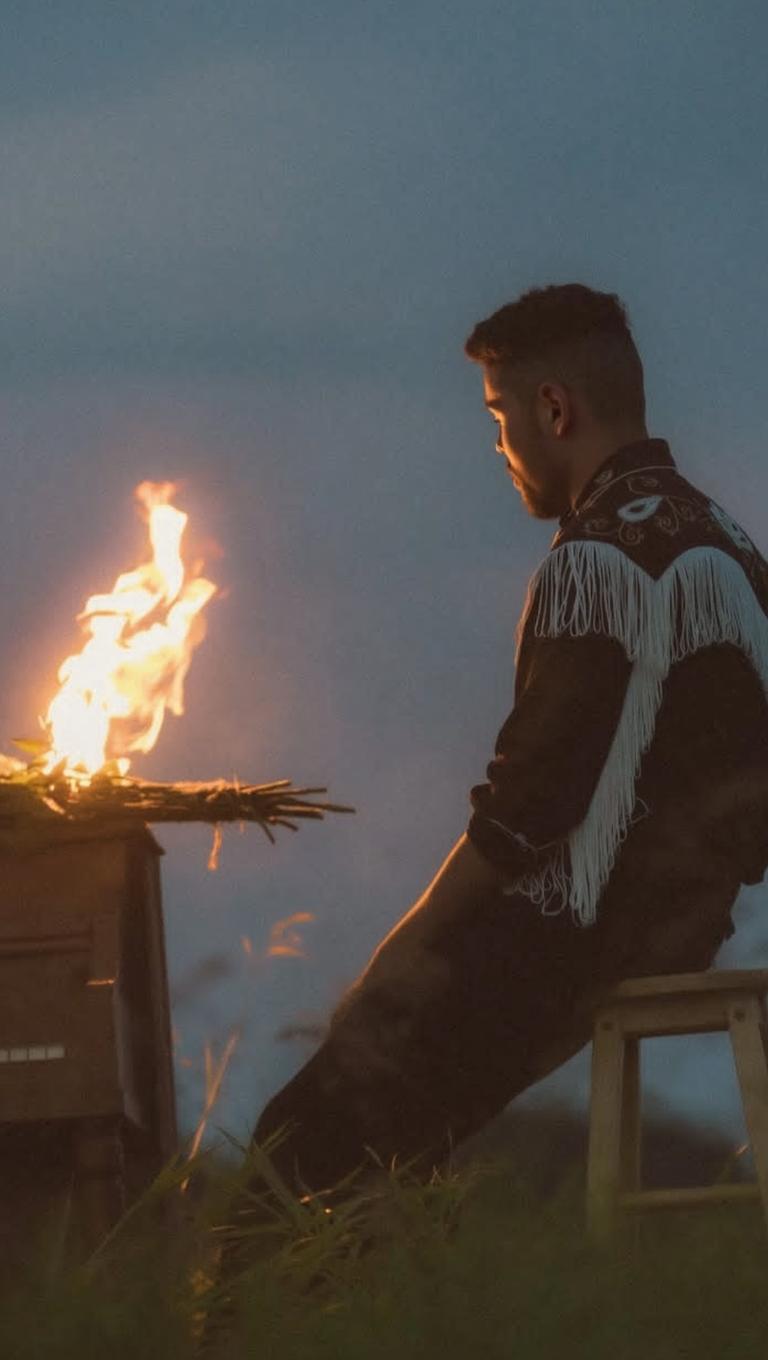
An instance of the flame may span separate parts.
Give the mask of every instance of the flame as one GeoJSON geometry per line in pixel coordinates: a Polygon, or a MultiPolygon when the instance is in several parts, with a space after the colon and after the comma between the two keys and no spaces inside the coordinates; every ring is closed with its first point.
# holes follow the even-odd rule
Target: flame
{"type": "Polygon", "coordinates": [[[309,912],[298,912],[280,920],[273,925],[270,935],[270,941],[266,953],[268,957],[273,956],[306,957],[303,940],[300,931],[294,927],[316,920],[314,914],[309,912]]]}
{"type": "Polygon", "coordinates": [[[193,651],[205,635],[201,611],[217,590],[215,585],[200,575],[186,576],[180,545],[188,516],[169,503],[177,488],[172,483],[142,482],[134,493],[146,513],[152,560],[118,577],[110,593],[91,595],[78,619],[88,636],[81,651],[66,658],[58,672],[60,686],[43,719],[50,743],[44,766],[50,770],[63,762],[67,772],[91,775],[115,758],[122,774],[129,768],[128,752],[149,752],[155,745],[167,710],[178,716],[183,712],[183,687],[193,651]]]}

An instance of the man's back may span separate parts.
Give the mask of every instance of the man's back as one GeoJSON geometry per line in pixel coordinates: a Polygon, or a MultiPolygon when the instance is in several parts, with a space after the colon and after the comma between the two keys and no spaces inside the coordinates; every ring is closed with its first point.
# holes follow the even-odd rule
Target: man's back
{"type": "Polygon", "coordinates": [[[651,746],[643,759],[636,792],[656,817],[655,844],[641,857],[633,845],[633,828],[623,848],[641,863],[645,860],[647,877],[669,876],[705,879],[734,875],[742,883],[760,882],[768,862],[768,707],[761,681],[751,661],[736,644],[711,645],[674,664],[667,679],[651,746]]]}

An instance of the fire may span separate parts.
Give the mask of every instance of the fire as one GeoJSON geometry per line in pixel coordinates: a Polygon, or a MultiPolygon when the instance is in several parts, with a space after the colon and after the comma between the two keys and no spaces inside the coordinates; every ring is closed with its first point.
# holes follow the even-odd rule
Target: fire
{"type": "Polygon", "coordinates": [[[177,488],[172,483],[142,482],[134,492],[147,517],[152,560],[118,577],[110,593],[91,595],[78,619],[88,636],[80,652],[65,659],[58,672],[60,687],[42,720],[50,743],[44,766],[50,770],[64,762],[66,772],[92,776],[110,760],[117,760],[121,774],[129,768],[128,752],[148,752],[155,746],[167,710],[176,715],[183,713],[183,687],[193,651],[205,634],[201,611],[215,593],[217,586],[200,575],[187,574],[181,554],[181,542],[188,516],[169,503],[177,488]]]}
{"type": "Polygon", "coordinates": [[[307,912],[298,912],[276,922],[271,930],[267,956],[278,956],[305,957],[304,943],[300,931],[294,927],[315,921],[314,913],[307,912]]]}

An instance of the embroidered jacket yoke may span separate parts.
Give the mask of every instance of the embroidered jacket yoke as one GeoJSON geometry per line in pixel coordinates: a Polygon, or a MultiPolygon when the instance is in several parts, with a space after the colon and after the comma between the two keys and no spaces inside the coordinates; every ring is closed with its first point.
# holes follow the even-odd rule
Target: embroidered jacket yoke
{"type": "Polygon", "coordinates": [[[573,509],[563,516],[547,556],[532,578],[517,632],[515,706],[500,731],[485,783],[472,788],[468,836],[482,855],[501,869],[507,893],[523,893],[548,912],[569,908],[582,925],[592,924],[617,858],[642,845],[637,872],[657,888],[675,873],[753,883],[761,881],[768,861],[768,565],[746,533],[728,513],[680,475],[665,439],[647,439],[617,449],[583,488],[573,509]]]}

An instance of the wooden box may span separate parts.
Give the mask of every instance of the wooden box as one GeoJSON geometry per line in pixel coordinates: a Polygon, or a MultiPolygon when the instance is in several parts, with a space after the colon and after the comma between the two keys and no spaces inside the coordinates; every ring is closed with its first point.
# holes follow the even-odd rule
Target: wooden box
{"type": "Polygon", "coordinates": [[[148,831],[73,836],[71,827],[65,835],[19,852],[0,851],[0,1136],[0,1179],[7,1187],[15,1178],[8,1151],[22,1139],[30,1147],[41,1130],[58,1130],[57,1143],[81,1149],[95,1136],[119,1143],[121,1164],[125,1147],[137,1164],[127,1179],[129,1190],[151,1176],[177,1149],[170,1024],[159,871],[160,847],[148,831]]]}

